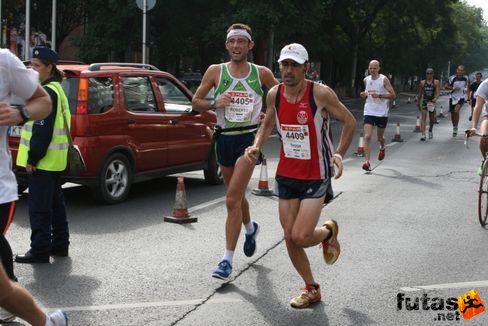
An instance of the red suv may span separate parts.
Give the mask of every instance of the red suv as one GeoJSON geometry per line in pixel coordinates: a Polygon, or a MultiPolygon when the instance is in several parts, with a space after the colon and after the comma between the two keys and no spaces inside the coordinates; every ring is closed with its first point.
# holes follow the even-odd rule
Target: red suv
{"type": "MultiPolygon", "coordinates": [[[[86,163],[87,170],[80,176],[65,175],[64,180],[93,188],[93,192],[97,201],[110,204],[120,202],[126,199],[132,183],[171,174],[199,170],[203,170],[206,182],[210,184],[221,184],[223,180],[217,163],[212,140],[212,131],[217,119],[214,112],[199,113],[193,110],[191,102],[192,93],[179,81],[169,73],[161,71],[152,65],[125,63],[68,64],[59,63],[58,68],[66,74],[62,84],[68,98],[72,115],[71,132],[74,144],[78,146],[86,163]]],[[[9,143],[15,163],[21,127],[15,127],[10,130],[9,143]]],[[[26,189],[26,171],[15,169],[20,189],[26,189]]]]}

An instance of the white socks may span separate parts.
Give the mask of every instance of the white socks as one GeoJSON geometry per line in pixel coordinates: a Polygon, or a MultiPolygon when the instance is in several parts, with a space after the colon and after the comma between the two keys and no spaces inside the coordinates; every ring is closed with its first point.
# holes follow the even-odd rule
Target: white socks
{"type": "Polygon", "coordinates": [[[224,255],[222,259],[223,260],[227,260],[232,266],[233,261],[234,251],[231,251],[226,249],[224,253],[224,255]]]}
{"type": "Polygon", "coordinates": [[[254,225],[253,220],[249,220],[251,221],[249,223],[244,225],[246,230],[246,234],[252,234],[254,231],[254,225]]]}

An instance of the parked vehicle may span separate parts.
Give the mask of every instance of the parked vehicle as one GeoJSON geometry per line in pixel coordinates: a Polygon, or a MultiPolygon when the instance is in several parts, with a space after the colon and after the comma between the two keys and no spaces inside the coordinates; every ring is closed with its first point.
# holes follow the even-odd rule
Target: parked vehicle
{"type": "MultiPolygon", "coordinates": [[[[216,159],[212,138],[216,117],[214,112],[199,113],[193,110],[191,102],[192,93],[178,80],[172,75],[148,64],[118,63],[97,63],[92,65],[82,64],[59,64],[58,68],[64,72],[65,76],[62,84],[69,100],[71,115],[71,132],[74,144],[78,146],[86,163],[87,170],[80,176],[65,175],[64,180],[92,188],[96,200],[103,203],[111,204],[124,201],[129,193],[132,183],[177,173],[199,170],[203,170],[206,182],[210,184],[221,184],[223,180],[216,159]]],[[[21,126],[10,128],[9,144],[15,163],[21,126]]],[[[26,189],[26,175],[23,169],[15,169],[20,188],[26,189]]]]}

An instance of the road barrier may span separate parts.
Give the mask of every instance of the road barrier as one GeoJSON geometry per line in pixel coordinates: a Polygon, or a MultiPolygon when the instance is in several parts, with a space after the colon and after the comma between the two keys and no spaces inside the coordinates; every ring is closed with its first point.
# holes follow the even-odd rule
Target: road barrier
{"type": "Polygon", "coordinates": [[[190,217],[187,206],[186,191],[185,192],[184,177],[178,177],[177,180],[175,203],[172,216],[165,216],[164,219],[165,222],[178,223],[178,224],[198,222],[196,217],[190,217]]]}

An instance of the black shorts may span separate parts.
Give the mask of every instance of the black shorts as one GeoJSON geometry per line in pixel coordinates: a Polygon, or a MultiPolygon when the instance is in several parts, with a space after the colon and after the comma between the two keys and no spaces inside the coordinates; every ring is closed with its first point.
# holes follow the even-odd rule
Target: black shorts
{"type": "Polygon", "coordinates": [[[246,148],[252,145],[254,141],[255,136],[255,132],[249,132],[244,134],[234,135],[227,135],[221,134],[217,136],[215,141],[216,149],[217,159],[220,164],[225,167],[230,167],[234,166],[238,158],[244,154],[246,148]]]}
{"type": "Polygon", "coordinates": [[[449,101],[449,112],[452,112],[458,104],[459,104],[461,108],[465,102],[465,99],[463,98],[459,99],[459,100],[456,104],[452,104],[452,98],[450,98],[449,101]]]}
{"type": "Polygon", "coordinates": [[[324,196],[324,195],[328,198],[333,197],[333,193],[331,184],[330,179],[320,180],[301,180],[280,176],[275,176],[278,197],[281,199],[298,199],[302,200],[308,198],[320,198],[324,196]]]}
{"type": "Polygon", "coordinates": [[[16,202],[14,200],[13,202],[0,204],[0,235],[5,235],[8,229],[12,222],[14,215],[16,206],[16,202]]]}
{"type": "Polygon", "coordinates": [[[388,121],[388,117],[380,117],[368,115],[365,115],[363,119],[365,125],[366,124],[370,124],[379,128],[386,128],[388,121]]]}

